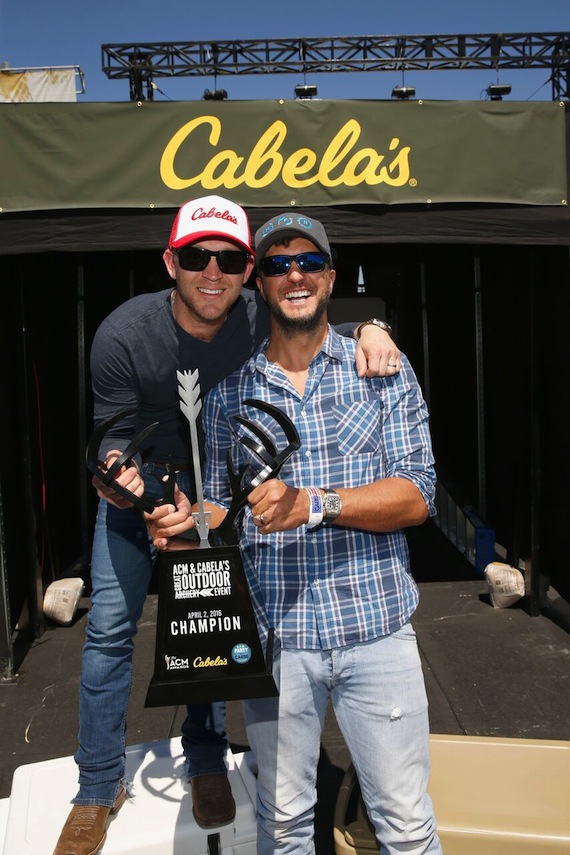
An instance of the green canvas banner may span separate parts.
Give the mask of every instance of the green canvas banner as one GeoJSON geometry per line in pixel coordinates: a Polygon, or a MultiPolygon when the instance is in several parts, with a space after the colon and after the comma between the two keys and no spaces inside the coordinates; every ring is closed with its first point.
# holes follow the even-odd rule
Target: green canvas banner
{"type": "Polygon", "coordinates": [[[567,205],[565,108],[562,102],[381,101],[285,100],[275,101],[72,103],[0,104],[0,209],[5,212],[72,209],[177,207],[188,199],[215,192],[252,207],[372,204],[509,203],[531,205],[567,205]]]}

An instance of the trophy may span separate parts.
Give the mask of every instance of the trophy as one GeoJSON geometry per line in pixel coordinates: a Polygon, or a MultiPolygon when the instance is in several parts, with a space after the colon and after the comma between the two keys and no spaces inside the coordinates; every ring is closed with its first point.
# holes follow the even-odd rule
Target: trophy
{"type": "MultiPolygon", "coordinates": [[[[158,607],[154,675],[149,685],[145,702],[146,707],[276,696],[278,691],[272,675],[273,629],[269,631],[265,654],[258,633],[246,578],[238,545],[237,517],[252,490],[264,481],[277,475],[283,464],[301,445],[296,427],[282,411],[263,401],[248,399],[242,403],[268,414],[278,424],[287,441],[281,452],[259,424],[239,416],[234,418],[246,431],[238,441],[251,452],[261,466],[247,479],[244,472],[233,467],[229,450],[227,461],[232,497],[228,513],[216,532],[226,545],[212,546],[209,539],[209,516],[204,505],[197,426],[201,405],[198,372],[177,372],[181,409],[189,422],[198,511],[193,514],[199,539],[197,547],[158,553],[158,607]]],[[[107,472],[95,453],[106,430],[119,419],[131,411],[122,411],[97,429],[88,446],[88,466],[99,478],[130,499],[138,509],[149,512],[164,502],[173,504],[175,471],[171,470],[163,484],[163,497],[156,501],[135,496],[114,482],[114,477],[123,465],[137,452],[139,443],[157,424],[150,425],[138,434],[107,472]]]]}

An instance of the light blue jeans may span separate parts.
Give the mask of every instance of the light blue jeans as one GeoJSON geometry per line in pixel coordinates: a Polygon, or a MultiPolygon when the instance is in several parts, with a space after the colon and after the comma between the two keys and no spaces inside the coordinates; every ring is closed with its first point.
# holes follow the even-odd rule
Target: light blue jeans
{"type": "MultiPolygon", "coordinates": [[[[141,616],[152,574],[156,552],[148,536],[147,528],[139,512],[134,509],[119,510],[105,501],[100,500],[95,527],[91,566],[92,604],[88,620],[81,670],[79,702],[79,742],[75,757],[79,770],[79,789],[73,804],[112,806],[120,783],[127,783],[125,777],[126,718],[132,678],[132,660],[137,623],[141,616]]],[[[188,705],[187,716],[181,728],[187,777],[226,772],[225,703],[188,705]]],[[[163,494],[153,471],[161,478],[165,471],[151,464],[144,467],[145,493],[155,500],[163,494]]],[[[191,492],[189,473],[178,473],[177,481],[184,492],[191,492]]]]}
{"type": "Polygon", "coordinates": [[[314,845],[314,811],[316,800],[316,775],[320,752],[320,740],[329,697],[358,776],[363,797],[383,855],[442,853],[431,801],[427,791],[429,772],[429,729],[427,699],[415,632],[409,623],[390,636],[332,651],[281,650],[274,662],[274,674],[280,690],[280,697],[245,701],[243,705],[247,733],[257,769],[258,809],[258,855],[313,855],[314,845]]]}

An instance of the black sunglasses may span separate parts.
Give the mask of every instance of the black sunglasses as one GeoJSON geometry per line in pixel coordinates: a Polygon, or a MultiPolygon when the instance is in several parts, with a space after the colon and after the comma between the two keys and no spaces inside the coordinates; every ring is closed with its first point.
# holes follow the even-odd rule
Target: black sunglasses
{"type": "Polygon", "coordinates": [[[305,273],[312,273],[322,271],[330,259],[327,253],[321,252],[305,252],[295,255],[277,255],[264,257],[259,263],[259,268],[264,275],[269,276],[281,276],[287,274],[291,267],[293,261],[295,261],[300,270],[305,273]]]}
{"type": "Polygon", "coordinates": [[[215,257],[218,265],[221,272],[227,274],[238,274],[244,272],[250,254],[243,250],[225,250],[213,251],[203,248],[190,246],[171,250],[178,255],[180,267],[185,270],[194,272],[203,271],[209,263],[211,257],[215,257]]]}

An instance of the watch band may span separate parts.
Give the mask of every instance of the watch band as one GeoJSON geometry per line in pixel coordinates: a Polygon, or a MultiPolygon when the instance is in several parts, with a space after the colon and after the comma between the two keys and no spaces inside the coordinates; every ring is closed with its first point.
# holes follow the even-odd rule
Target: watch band
{"type": "Polygon", "coordinates": [[[391,336],[392,328],[387,322],[377,318],[370,318],[362,323],[357,327],[356,334],[357,339],[359,339],[363,328],[368,325],[374,325],[385,331],[391,336]]]}
{"type": "Polygon", "coordinates": [[[304,487],[309,497],[309,518],[306,526],[311,530],[322,523],[324,514],[323,500],[320,489],[313,487],[304,487]]]}

